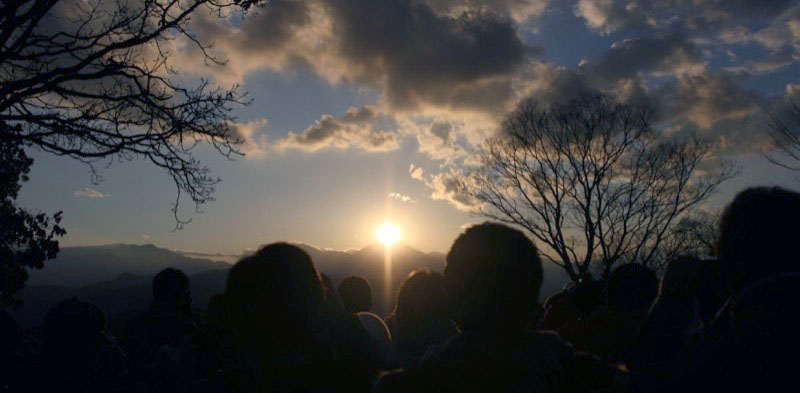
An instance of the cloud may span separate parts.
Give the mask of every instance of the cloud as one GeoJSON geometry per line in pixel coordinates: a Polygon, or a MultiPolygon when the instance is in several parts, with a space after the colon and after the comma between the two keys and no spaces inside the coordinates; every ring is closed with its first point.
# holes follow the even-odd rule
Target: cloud
{"type": "Polygon", "coordinates": [[[179,69],[201,74],[211,72],[217,80],[227,83],[241,82],[247,74],[262,70],[284,71],[301,65],[330,83],[348,82],[379,89],[388,107],[394,110],[416,110],[428,108],[475,110],[492,113],[513,96],[511,85],[516,72],[537,49],[524,44],[518,34],[518,23],[545,12],[546,0],[464,1],[437,0],[423,1],[385,0],[320,0],[268,2],[258,10],[258,14],[239,21],[234,17],[221,24],[215,17],[201,14],[194,19],[192,28],[201,42],[214,42],[216,53],[229,60],[224,67],[205,67],[201,53],[185,44],[176,43],[174,60],[179,69]]]}
{"type": "Polygon", "coordinates": [[[604,53],[594,66],[593,71],[610,80],[634,77],[641,73],[650,73],[658,77],[668,75],[697,74],[705,70],[707,62],[703,60],[699,48],[694,44],[688,41],[685,36],[678,34],[670,34],[631,38],[614,43],[608,51],[604,53]]]}
{"type": "Polygon", "coordinates": [[[398,200],[404,203],[417,203],[417,200],[409,196],[394,192],[388,194],[388,197],[398,200]]]}
{"type": "Polygon", "coordinates": [[[279,150],[294,149],[300,149],[308,151],[316,151],[328,147],[346,148],[355,147],[374,152],[395,150],[399,148],[399,143],[397,133],[390,131],[378,131],[374,129],[374,122],[378,116],[371,106],[366,106],[360,109],[351,107],[344,116],[338,118],[328,114],[324,115],[317,121],[300,133],[290,131],[286,138],[275,141],[275,145],[279,150]]]}
{"type": "Polygon", "coordinates": [[[731,77],[723,74],[704,73],[700,75],[680,77],[678,83],[666,89],[666,94],[671,96],[668,105],[668,110],[671,115],[680,115],[704,129],[709,129],[718,122],[725,120],[740,120],[749,116],[758,110],[758,101],[755,95],[737,86],[731,77]]]}
{"type": "Polygon", "coordinates": [[[75,197],[82,198],[97,199],[101,199],[110,198],[111,194],[101,192],[92,188],[88,187],[83,188],[75,191],[74,193],[75,197]]]}
{"type": "Polygon", "coordinates": [[[412,178],[423,182],[431,192],[430,199],[445,201],[460,211],[475,212],[481,203],[469,194],[469,188],[474,186],[469,177],[465,175],[463,171],[459,169],[451,168],[429,176],[424,176],[422,169],[411,164],[410,171],[412,178]]]}
{"type": "Polygon", "coordinates": [[[575,8],[575,14],[585,19],[587,26],[603,33],[608,34],[624,27],[635,25],[647,24],[648,20],[646,13],[642,10],[637,2],[606,0],[579,0],[575,8]]]}
{"type": "Polygon", "coordinates": [[[505,16],[512,18],[516,22],[521,23],[540,16],[544,13],[550,0],[442,0],[429,0],[425,2],[438,14],[443,15],[457,16],[464,13],[489,8],[501,13],[505,16]]]}
{"type": "Polygon", "coordinates": [[[235,123],[230,125],[230,131],[233,137],[242,143],[237,146],[243,154],[248,158],[261,158],[265,156],[268,145],[267,135],[257,133],[258,130],[263,128],[268,125],[267,119],[263,118],[243,123],[235,123]]]}
{"type": "Polygon", "coordinates": [[[778,0],[772,1],[750,0],[579,0],[575,8],[575,14],[584,19],[588,27],[605,34],[628,28],[639,28],[680,29],[686,31],[695,31],[700,33],[715,32],[738,26],[769,20],[778,17],[797,4],[792,0],[778,0]]]}
{"type": "Polygon", "coordinates": [[[416,166],[412,163],[409,168],[409,172],[412,179],[418,180],[422,181],[424,176],[424,172],[423,168],[416,166]]]}
{"type": "Polygon", "coordinates": [[[470,187],[469,180],[462,171],[454,170],[450,170],[433,175],[426,181],[426,185],[432,190],[431,197],[434,200],[441,200],[447,202],[459,210],[470,212],[475,211],[480,205],[479,201],[472,197],[469,192],[470,187]]]}
{"type": "Polygon", "coordinates": [[[140,234],[140,237],[145,240],[149,240],[151,238],[150,235],[144,234],[140,234]]]}

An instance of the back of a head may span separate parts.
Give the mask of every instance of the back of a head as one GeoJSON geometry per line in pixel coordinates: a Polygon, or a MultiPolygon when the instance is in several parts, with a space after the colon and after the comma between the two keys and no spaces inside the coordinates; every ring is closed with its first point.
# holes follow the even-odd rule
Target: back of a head
{"type": "Polygon", "coordinates": [[[370,311],[372,304],[372,290],[370,284],[365,278],[356,276],[350,276],[343,279],[338,286],[338,292],[347,311],[351,313],[363,312],[370,311]]]}
{"type": "Polygon", "coordinates": [[[528,319],[538,303],[538,297],[543,279],[542,265],[535,245],[520,231],[501,224],[491,223],[484,223],[469,228],[455,240],[447,256],[447,263],[444,275],[448,298],[454,314],[463,329],[494,330],[523,328],[528,323],[528,319]]]}
{"type": "Polygon", "coordinates": [[[219,326],[223,325],[225,320],[226,307],[226,303],[225,294],[219,293],[212,296],[207,306],[206,311],[206,319],[208,323],[219,326]]]}
{"type": "Polygon", "coordinates": [[[645,266],[638,264],[626,264],[616,268],[610,275],[606,284],[606,302],[609,307],[632,311],[646,310],[651,304],[657,296],[659,283],[658,278],[653,270],[645,266]]]}
{"type": "Polygon", "coordinates": [[[190,282],[188,277],[185,273],[178,269],[172,268],[165,268],[155,275],[152,282],[153,299],[156,304],[170,304],[185,308],[191,306],[190,286],[190,282]]]}
{"type": "Polygon", "coordinates": [[[394,313],[396,323],[399,329],[406,326],[423,326],[427,324],[435,324],[448,319],[443,275],[426,269],[412,271],[400,286],[394,313]]]}
{"type": "Polygon", "coordinates": [[[275,343],[282,340],[289,344],[296,340],[302,340],[309,332],[318,316],[323,299],[323,290],[319,276],[309,256],[302,249],[287,243],[273,243],[262,248],[253,255],[242,259],[231,268],[227,278],[225,295],[226,303],[229,309],[231,327],[245,335],[275,343]]]}
{"type": "Polygon", "coordinates": [[[50,360],[59,361],[65,358],[72,359],[77,362],[83,361],[100,341],[106,328],[107,322],[105,313],[93,304],[73,298],[60,303],[46,313],[42,328],[44,356],[50,360]]]}
{"type": "Polygon", "coordinates": [[[798,271],[797,256],[795,244],[800,223],[800,194],[777,187],[758,187],[747,189],[739,193],[723,212],[720,220],[719,237],[717,248],[718,256],[731,289],[735,292],[762,278],[777,274],[798,271]]]}

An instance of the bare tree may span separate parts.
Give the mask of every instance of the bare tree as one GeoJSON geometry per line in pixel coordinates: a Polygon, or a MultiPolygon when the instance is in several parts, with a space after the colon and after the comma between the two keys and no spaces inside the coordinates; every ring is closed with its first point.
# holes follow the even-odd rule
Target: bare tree
{"type": "Polygon", "coordinates": [[[769,124],[770,130],[769,134],[771,139],[774,150],[773,154],[768,154],[767,157],[769,161],[781,167],[795,171],[800,171],[800,106],[796,102],[792,100],[788,108],[785,108],[779,112],[770,116],[769,124]]]}
{"type": "Polygon", "coordinates": [[[3,0],[0,4],[0,154],[2,168],[0,185],[0,303],[18,305],[12,295],[24,286],[28,268],[42,268],[44,260],[54,258],[58,251],[58,238],[66,232],[59,226],[61,212],[52,216],[19,208],[16,204],[17,193],[33,162],[25,150],[31,148],[72,158],[88,164],[92,170],[92,180],[98,180],[93,164],[100,160],[122,160],[145,159],[170,174],[177,188],[177,198],[172,208],[178,229],[189,221],[178,218],[178,204],[182,194],[188,196],[197,207],[213,199],[214,188],[219,180],[192,155],[196,147],[205,143],[229,159],[239,154],[231,111],[234,104],[246,104],[249,100],[234,87],[230,89],[215,87],[207,80],[182,79],[170,63],[169,43],[181,40],[197,47],[210,63],[220,63],[188,29],[190,16],[205,12],[221,17],[229,10],[254,6],[255,0],[3,0]]]}
{"type": "MultiPolygon", "coordinates": [[[[166,171],[174,179],[179,195],[185,194],[198,206],[211,200],[217,178],[212,176],[209,169],[192,156],[193,149],[203,141],[228,158],[240,153],[236,146],[239,141],[231,130],[232,105],[246,103],[246,98],[235,88],[221,89],[202,79],[193,85],[181,81],[169,61],[169,41],[181,39],[193,44],[205,53],[207,61],[219,63],[187,28],[190,16],[199,12],[209,12],[221,16],[224,10],[237,4],[227,0],[10,0],[2,2],[0,13],[0,135],[21,145],[76,159],[89,164],[105,158],[127,160],[143,158],[166,171]]],[[[178,219],[177,203],[173,207],[178,227],[186,222],[178,219]]]]}
{"type": "Polygon", "coordinates": [[[678,222],[714,192],[721,183],[737,174],[738,168],[724,160],[714,166],[707,164],[714,148],[710,142],[697,138],[679,140],[662,138],[652,127],[654,110],[645,104],[623,104],[603,95],[581,97],[562,105],[544,107],[531,100],[523,101],[504,121],[502,135],[488,141],[479,154],[483,165],[474,173],[472,195],[482,204],[478,213],[489,218],[523,227],[535,238],[546,246],[543,255],[566,270],[574,281],[587,272],[594,263],[601,264],[600,270],[605,277],[616,264],[632,262],[650,265],[657,264],[662,245],[674,235],[678,222]]]}
{"type": "Polygon", "coordinates": [[[655,259],[654,267],[658,270],[663,270],[667,262],[681,256],[693,256],[701,259],[716,258],[716,245],[718,238],[717,231],[720,215],[719,211],[710,212],[697,209],[678,220],[667,238],[662,242],[660,256],[655,259]]]}

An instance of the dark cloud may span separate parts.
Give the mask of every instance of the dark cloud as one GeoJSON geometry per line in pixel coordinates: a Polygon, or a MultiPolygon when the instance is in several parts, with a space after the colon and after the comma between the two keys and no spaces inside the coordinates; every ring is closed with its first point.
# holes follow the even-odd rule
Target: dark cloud
{"type": "Polygon", "coordinates": [[[425,103],[445,107],[491,108],[508,99],[511,94],[511,79],[514,73],[523,63],[531,49],[526,47],[517,35],[516,26],[510,19],[486,11],[462,14],[456,17],[436,14],[426,3],[412,1],[390,0],[339,0],[329,4],[342,55],[360,70],[354,77],[369,83],[383,83],[387,100],[392,107],[403,109],[414,109],[425,103]]]}
{"type": "Polygon", "coordinates": [[[700,50],[683,35],[674,34],[672,35],[659,35],[633,38],[614,43],[611,48],[600,57],[593,67],[594,71],[606,78],[612,80],[634,77],[641,73],[652,73],[658,75],[696,73],[703,71],[705,66],[700,50]]]}
{"type": "Polygon", "coordinates": [[[608,33],[626,28],[677,29],[685,31],[689,30],[704,33],[717,31],[734,26],[758,23],[777,17],[795,5],[797,1],[789,0],[764,1],[760,0],[579,0],[575,8],[576,14],[584,19],[588,26],[604,33],[608,33]]]}

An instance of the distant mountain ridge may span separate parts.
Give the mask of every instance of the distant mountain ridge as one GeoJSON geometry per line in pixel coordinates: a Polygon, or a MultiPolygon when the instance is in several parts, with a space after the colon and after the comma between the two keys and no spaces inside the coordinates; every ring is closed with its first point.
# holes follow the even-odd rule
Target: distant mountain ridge
{"type": "Polygon", "coordinates": [[[45,267],[41,270],[32,270],[28,286],[43,285],[52,285],[76,288],[92,283],[112,280],[121,274],[126,273],[142,276],[152,275],[167,267],[172,267],[180,269],[190,275],[213,269],[224,269],[231,266],[225,262],[201,258],[189,257],[177,252],[150,244],[137,245],[117,243],[113,244],[96,246],[62,247],[56,259],[45,262],[45,267]]]}
{"type": "MultiPolygon", "coordinates": [[[[151,245],[110,244],[101,246],[64,247],[56,260],[47,262],[44,269],[32,272],[28,286],[19,294],[25,303],[14,314],[23,326],[35,326],[40,323],[46,311],[62,300],[75,296],[94,302],[111,316],[124,319],[146,309],[151,300],[151,283],[153,275],[165,267],[179,268],[190,277],[195,308],[203,309],[213,295],[224,291],[229,263],[202,258],[189,257],[179,252],[151,245]]],[[[392,259],[390,299],[386,302],[384,276],[386,248],[380,244],[372,244],[359,249],[345,250],[323,250],[307,244],[291,242],[309,254],[319,272],[329,275],[336,282],[347,276],[355,275],[367,278],[373,287],[374,312],[384,315],[389,314],[400,283],[415,269],[427,269],[442,272],[445,265],[445,254],[436,252],[424,253],[400,242],[389,249],[392,259]]],[[[553,293],[565,283],[566,279],[558,267],[552,264],[545,264],[545,278],[541,300],[553,293]]]]}

